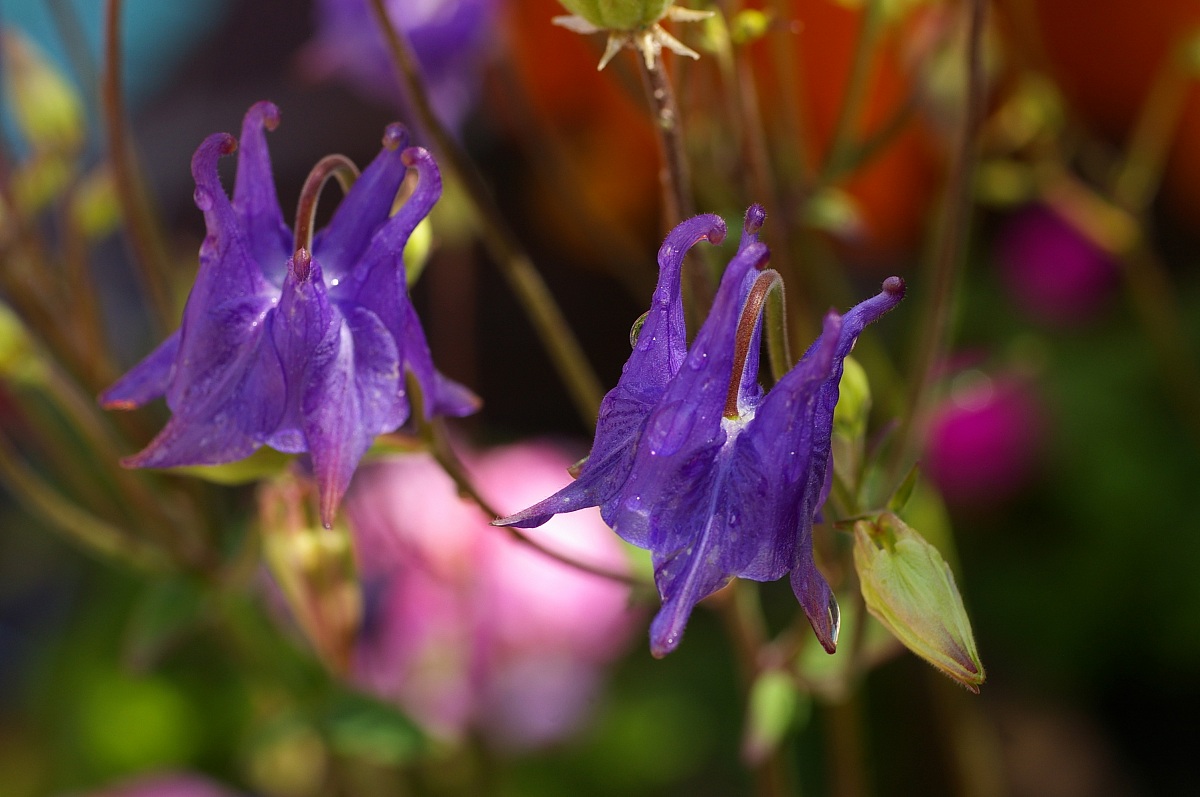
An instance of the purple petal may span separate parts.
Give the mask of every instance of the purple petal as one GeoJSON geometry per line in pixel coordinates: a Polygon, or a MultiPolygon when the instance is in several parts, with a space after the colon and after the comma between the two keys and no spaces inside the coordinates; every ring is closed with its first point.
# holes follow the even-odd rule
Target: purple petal
{"type": "Polygon", "coordinates": [[[659,522],[661,512],[673,513],[677,502],[684,501],[679,511],[687,514],[695,500],[693,483],[704,478],[701,462],[706,455],[710,462],[725,440],[722,419],[732,373],[736,331],[746,294],[747,279],[768,255],[765,245],[755,243],[734,258],[727,267],[709,315],[699,331],[683,365],[649,415],[636,446],[628,477],[618,494],[601,506],[605,519],[627,542],[656,550],[682,549],[688,545],[669,521],[659,522]]]}
{"type": "Polygon", "coordinates": [[[336,210],[328,226],[315,236],[313,247],[315,257],[320,258],[330,279],[339,279],[350,273],[367,248],[376,229],[388,219],[395,199],[407,171],[402,155],[408,140],[408,133],[401,124],[388,125],[385,132],[381,151],[355,182],[336,210]]]}
{"type": "Polygon", "coordinates": [[[706,214],[691,218],[676,226],[668,235],[658,253],[659,273],[657,285],[633,351],[616,386],[606,394],[600,405],[595,438],[591,453],[574,482],[547,499],[521,512],[496,521],[497,525],[509,525],[530,528],[543,524],[554,514],[604,504],[621,488],[629,473],[638,441],[650,412],[662,396],[670,379],[677,373],[687,353],[686,331],[681,294],[681,270],[686,253],[702,239],[718,245],[726,235],[725,223],[718,215],[706,214]]]}
{"type": "Polygon", "coordinates": [[[279,110],[272,103],[263,101],[255,104],[246,113],[243,122],[233,200],[233,207],[238,218],[251,256],[267,278],[277,286],[283,282],[286,261],[291,253],[291,234],[285,223],[276,192],[264,130],[274,130],[279,124],[279,110]]]}
{"type": "Polygon", "coordinates": [[[764,581],[779,579],[794,565],[798,549],[804,547],[796,538],[808,536],[828,465],[829,433],[825,433],[823,443],[815,421],[819,408],[818,394],[832,368],[842,320],[832,312],[825,320],[824,329],[815,346],[764,398],[747,429],[736,441],[737,461],[743,464],[743,477],[733,485],[739,502],[747,507],[763,505],[770,508],[769,516],[754,519],[760,528],[759,547],[756,555],[738,575],[745,578],[764,581]]]}
{"type": "Polygon", "coordinates": [[[212,314],[229,325],[230,334],[211,341],[214,356],[204,362],[206,368],[178,366],[178,374],[172,386],[183,385],[179,401],[168,424],[144,450],[122,462],[128,467],[168,467],[225,463],[246,457],[264,442],[278,423],[283,411],[284,382],[279,362],[269,338],[262,332],[269,322],[270,310],[265,309],[259,297],[248,297],[220,307],[212,314]]]}
{"type": "MultiPolygon", "coordinates": [[[[422,220],[427,217],[442,194],[442,180],[436,163],[428,151],[419,147],[411,147],[400,154],[403,166],[416,169],[418,180],[412,194],[396,213],[374,232],[366,249],[361,258],[340,281],[339,285],[330,292],[336,299],[353,301],[373,309],[373,303],[380,299],[375,290],[381,283],[371,277],[382,269],[391,278],[404,274],[403,251],[413,231],[422,220]]],[[[379,312],[380,317],[388,317],[390,311],[379,312]]],[[[405,287],[401,279],[401,291],[405,287]]]]}
{"type": "Polygon", "coordinates": [[[174,362],[179,349],[180,334],[177,330],[133,368],[100,394],[98,401],[103,408],[126,410],[141,406],[165,394],[174,372],[174,362]]]}
{"type": "Polygon", "coordinates": [[[753,243],[758,242],[758,233],[766,219],[766,212],[762,205],[755,203],[748,208],[744,217],[743,227],[738,249],[739,253],[753,243]]]}
{"type": "Polygon", "coordinates": [[[665,655],[676,647],[694,604],[723,586],[755,553],[737,534],[743,508],[734,503],[729,488],[733,450],[729,437],[740,432],[740,421],[722,417],[730,383],[734,379],[735,335],[747,294],[748,278],[769,254],[762,244],[752,244],[736,256],[726,269],[711,312],[696,337],[686,360],[649,417],[628,478],[615,498],[601,508],[606,520],[627,541],[653,551],[656,583],[664,603],[651,628],[651,649],[655,656],[665,655]]]}
{"type": "Polygon", "coordinates": [[[363,425],[363,408],[354,366],[356,348],[349,326],[340,319],[333,329],[332,346],[315,353],[310,377],[302,390],[303,429],[318,485],[322,521],[328,528],[360,460],[370,446],[374,436],[363,425]]]}

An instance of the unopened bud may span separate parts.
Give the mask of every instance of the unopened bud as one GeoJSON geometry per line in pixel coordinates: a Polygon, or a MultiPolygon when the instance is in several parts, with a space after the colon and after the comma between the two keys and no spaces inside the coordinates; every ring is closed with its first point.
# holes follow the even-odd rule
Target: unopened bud
{"type": "Polygon", "coordinates": [[[936,549],[894,514],[884,512],[875,521],[861,520],[855,524],[854,562],[867,608],[906,647],[973,692],[985,679],[966,611],[949,567],[936,549]]]}
{"type": "Polygon", "coordinates": [[[672,0],[560,0],[561,5],[573,14],[582,18],[598,29],[625,31],[636,30],[656,23],[665,17],[672,0]]]}
{"type": "Polygon", "coordinates": [[[259,517],[265,560],[287,603],[297,624],[322,660],[334,673],[343,673],[348,669],[353,648],[362,620],[362,600],[349,533],[344,523],[335,522],[332,528],[324,528],[317,514],[314,498],[315,489],[290,475],[286,475],[264,486],[261,492],[259,517]]]}

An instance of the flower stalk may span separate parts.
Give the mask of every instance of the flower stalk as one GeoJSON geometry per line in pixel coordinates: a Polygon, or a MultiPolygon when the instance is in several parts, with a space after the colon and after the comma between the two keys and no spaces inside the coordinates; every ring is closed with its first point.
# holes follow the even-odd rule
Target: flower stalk
{"type": "Polygon", "coordinates": [[[603,390],[575,335],[531,259],[509,227],[479,172],[459,143],[437,117],[420,75],[420,69],[406,36],[391,23],[383,0],[370,0],[371,9],[383,34],[401,85],[419,119],[422,128],[431,138],[445,168],[464,189],[481,229],[482,241],[522,306],[565,385],[584,424],[590,427],[596,419],[603,390]]]}

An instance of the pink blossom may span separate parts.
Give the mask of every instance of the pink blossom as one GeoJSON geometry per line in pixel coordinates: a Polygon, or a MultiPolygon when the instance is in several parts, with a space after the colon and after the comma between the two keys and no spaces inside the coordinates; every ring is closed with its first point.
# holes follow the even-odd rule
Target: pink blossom
{"type": "MultiPolygon", "coordinates": [[[[366,607],[363,628],[353,661],[351,679],[364,688],[394,702],[434,734],[453,739],[474,728],[502,747],[530,747],[552,742],[576,729],[599,694],[605,667],[624,651],[639,617],[629,607],[627,586],[573,569],[511,539],[506,531],[491,527],[480,509],[458,497],[453,483],[428,456],[414,455],[388,460],[365,470],[356,481],[346,506],[354,534],[366,607]]],[[[518,508],[567,483],[570,458],[549,444],[521,444],[479,455],[468,462],[477,486],[504,511],[518,508]]],[[[622,546],[594,509],[558,518],[530,534],[545,546],[576,559],[620,572],[629,568],[622,546]]]]}

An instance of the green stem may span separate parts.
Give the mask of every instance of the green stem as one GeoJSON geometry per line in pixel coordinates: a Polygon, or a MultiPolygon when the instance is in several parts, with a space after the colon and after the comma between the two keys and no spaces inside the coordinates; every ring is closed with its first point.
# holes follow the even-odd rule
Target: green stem
{"type": "Polygon", "coordinates": [[[1113,181],[1112,196],[1117,204],[1133,213],[1141,213],[1145,211],[1159,186],[1172,143],[1176,140],[1180,119],[1187,101],[1193,78],[1182,68],[1175,53],[1171,51],[1165,59],[1152,84],[1126,148],[1127,156],[1113,181]]]}
{"type": "Polygon", "coordinates": [[[925,271],[928,298],[924,312],[920,316],[923,322],[916,335],[917,346],[907,403],[908,411],[902,416],[888,471],[894,478],[908,467],[924,433],[924,420],[937,368],[948,348],[949,324],[957,279],[964,259],[976,158],[976,132],[983,105],[985,87],[982,63],[982,38],[987,0],[969,0],[969,24],[965,55],[967,82],[965,105],[960,120],[954,157],[949,172],[938,233],[938,244],[925,271]]]}
{"type": "Polygon", "coordinates": [[[835,121],[828,154],[822,169],[820,183],[829,184],[833,175],[843,172],[845,163],[854,148],[856,126],[867,96],[867,88],[874,48],[883,20],[883,0],[867,0],[854,50],[846,89],[835,121]]]}
{"type": "MultiPolygon", "coordinates": [[[[160,500],[147,486],[141,477],[123,468],[110,467],[120,496],[141,527],[157,538],[160,544],[177,555],[181,563],[202,566],[207,558],[203,536],[190,520],[173,516],[164,510],[160,500]]],[[[51,400],[72,423],[102,462],[112,465],[124,455],[124,443],[108,425],[91,400],[81,392],[78,386],[52,362],[46,362],[45,389],[51,400]]]]}
{"type": "Polygon", "coordinates": [[[152,318],[161,334],[178,322],[166,277],[170,258],[158,220],[149,201],[126,121],[127,117],[121,80],[122,58],[120,27],[122,0],[107,0],[105,19],[105,59],[102,89],[102,108],[107,137],[108,155],[113,171],[114,185],[125,223],[125,227],[138,271],[153,312],[152,318]]]}
{"type": "Polygon", "coordinates": [[[870,792],[865,775],[867,768],[867,757],[865,753],[860,702],[852,693],[846,700],[826,705],[826,722],[828,730],[829,753],[832,787],[831,793],[836,797],[866,797],[870,792]]]}
{"type": "Polygon", "coordinates": [[[89,549],[145,570],[164,571],[169,569],[169,563],[159,550],[127,535],[116,527],[80,508],[44,481],[21,461],[20,456],[4,437],[0,435],[0,475],[13,497],[31,513],[89,549]]]}
{"type": "MultiPolygon", "coordinates": [[[[757,586],[754,582],[736,578],[727,589],[729,593],[718,604],[720,615],[736,656],[742,699],[747,705],[759,673],[763,656],[768,647],[766,627],[757,586]]],[[[799,797],[799,789],[786,756],[785,745],[776,745],[764,759],[753,767],[752,773],[755,785],[755,794],[759,797],[799,797]]]]}
{"type": "Polygon", "coordinates": [[[508,226],[483,179],[465,151],[436,116],[420,75],[419,66],[405,35],[391,24],[383,0],[369,0],[375,20],[385,37],[389,52],[406,95],[427,135],[431,138],[444,166],[463,187],[480,225],[483,242],[525,311],[571,396],[581,418],[588,427],[595,423],[603,393],[600,381],[589,364],[577,339],[530,258],[508,226]]]}

